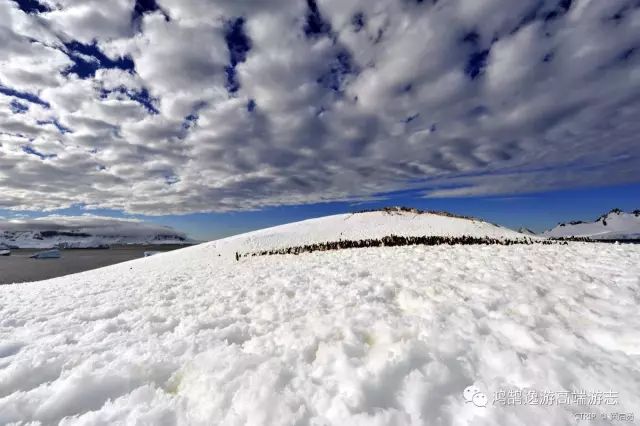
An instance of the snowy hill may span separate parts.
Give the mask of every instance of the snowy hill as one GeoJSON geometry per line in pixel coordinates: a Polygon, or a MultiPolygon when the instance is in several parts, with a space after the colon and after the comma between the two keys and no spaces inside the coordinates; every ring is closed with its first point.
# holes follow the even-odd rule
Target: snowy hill
{"type": "Polygon", "coordinates": [[[611,240],[618,239],[625,240],[640,239],[640,209],[630,213],[623,212],[619,209],[615,209],[604,215],[603,215],[593,222],[587,222],[577,221],[561,224],[550,230],[546,231],[541,235],[547,237],[587,237],[598,240],[611,240]]]}
{"type": "Polygon", "coordinates": [[[220,241],[225,247],[242,252],[249,252],[268,249],[273,249],[342,240],[357,240],[369,238],[373,239],[392,235],[407,236],[442,236],[459,237],[464,236],[503,239],[520,239],[528,236],[516,232],[478,219],[457,217],[444,213],[423,212],[415,209],[389,208],[383,210],[334,215],[277,226],[228,238],[220,241]]]}
{"type": "Polygon", "coordinates": [[[588,411],[598,414],[640,412],[640,368],[640,313],[637,308],[640,246],[575,243],[547,246],[433,246],[387,247],[235,259],[232,252],[343,238],[374,237],[391,233],[471,233],[509,238],[520,234],[479,221],[428,214],[374,212],[314,219],[233,237],[75,275],[37,283],[0,286],[0,424],[85,425],[464,425],[575,425],[575,406],[562,404],[506,406],[498,392],[519,389],[525,392],[615,392],[614,405],[589,405],[588,411]]]}
{"type": "Polygon", "coordinates": [[[15,248],[48,248],[61,246],[67,248],[92,248],[120,244],[181,244],[189,242],[185,234],[168,227],[141,222],[137,220],[123,219],[87,215],[78,217],[68,216],[56,216],[27,220],[0,221],[0,244],[15,248]]]}

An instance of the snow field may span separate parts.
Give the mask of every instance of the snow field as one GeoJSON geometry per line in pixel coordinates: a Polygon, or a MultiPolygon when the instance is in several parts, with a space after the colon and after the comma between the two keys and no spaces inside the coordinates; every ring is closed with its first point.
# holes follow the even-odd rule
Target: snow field
{"type": "Polygon", "coordinates": [[[232,252],[218,242],[45,282],[0,287],[0,424],[87,425],[137,424],[142,425],[423,425],[575,425],[573,413],[586,411],[579,406],[493,406],[493,391],[513,386],[555,391],[578,389],[620,392],[618,407],[588,407],[588,411],[640,412],[640,246],[572,243],[567,246],[458,246],[376,248],[235,260],[232,252]],[[464,402],[461,392],[473,383],[489,395],[489,406],[482,408],[464,402]]]}

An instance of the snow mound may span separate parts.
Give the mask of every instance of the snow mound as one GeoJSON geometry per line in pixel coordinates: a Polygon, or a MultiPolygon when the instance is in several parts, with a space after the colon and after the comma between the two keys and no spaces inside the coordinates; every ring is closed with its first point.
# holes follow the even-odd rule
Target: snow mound
{"type": "Polygon", "coordinates": [[[522,239],[529,236],[478,219],[464,218],[449,215],[400,209],[386,210],[334,215],[301,221],[260,230],[208,243],[211,246],[244,252],[285,248],[333,241],[346,240],[377,239],[390,235],[405,236],[441,236],[460,237],[464,236],[501,239],[522,239]]]}
{"type": "Polygon", "coordinates": [[[561,224],[550,230],[544,232],[541,236],[554,238],[565,237],[586,237],[597,240],[629,240],[640,239],[640,209],[628,214],[618,209],[615,209],[600,217],[595,222],[587,222],[577,221],[561,224]]]}

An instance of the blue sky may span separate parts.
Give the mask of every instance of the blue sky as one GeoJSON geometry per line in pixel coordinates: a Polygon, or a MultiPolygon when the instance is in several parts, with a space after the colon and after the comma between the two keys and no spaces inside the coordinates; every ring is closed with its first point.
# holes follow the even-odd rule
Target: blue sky
{"type": "MultiPolygon", "coordinates": [[[[594,188],[587,188],[539,193],[520,194],[516,196],[425,199],[409,194],[391,196],[387,199],[373,202],[353,203],[340,202],[280,207],[248,212],[212,213],[161,216],[125,215],[120,212],[107,210],[97,210],[90,213],[102,216],[136,218],[149,222],[168,226],[187,233],[190,237],[200,240],[209,240],[257,229],[320,216],[398,205],[424,209],[443,210],[459,214],[475,216],[498,224],[516,229],[523,226],[538,232],[551,228],[560,222],[567,222],[573,220],[593,220],[616,207],[628,212],[640,208],[640,184],[594,188]]],[[[0,210],[0,215],[8,218],[17,217],[42,217],[53,213],[73,216],[86,213],[84,209],[73,208],[46,213],[29,211],[17,212],[0,210]]]]}
{"type": "Polygon", "coordinates": [[[614,207],[636,209],[640,163],[640,46],[637,35],[640,4],[634,0],[450,0],[446,1],[392,0],[12,0],[0,2],[0,201],[0,215],[60,213],[70,215],[90,213],[139,218],[171,225],[198,238],[210,238],[306,217],[397,204],[454,211],[512,226],[526,225],[539,231],[563,220],[588,219],[614,207]],[[385,201],[366,202],[383,194],[385,201]]]}

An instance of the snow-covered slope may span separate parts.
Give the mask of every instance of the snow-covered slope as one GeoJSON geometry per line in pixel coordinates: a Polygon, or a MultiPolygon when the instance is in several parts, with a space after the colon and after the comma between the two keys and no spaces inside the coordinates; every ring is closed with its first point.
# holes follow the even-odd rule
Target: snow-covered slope
{"type": "Polygon", "coordinates": [[[243,252],[280,248],[333,241],[346,240],[374,239],[392,235],[407,236],[461,236],[486,237],[500,239],[521,239],[529,236],[521,234],[509,229],[476,219],[468,219],[431,213],[396,210],[376,211],[334,215],[287,224],[235,236],[221,241],[227,248],[243,252]]]}
{"type": "MultiPolygon", "coordinates": [[[[309,242],[309,238],[334,240],[334,234],[323,235],[319,220],[291,225],[316,234],[298,235],[286,226],[235,237],[44,282],[0,287],[0,424],[89,425],[555,425],[576,424],[575,413],[640,413],[640,313],[636,307],[640,296],[640,246],[574,243],[564,246],[436,246],[392,247],[235,259],[233,250],[309,242]],[[527,404],[506,405],[499,392],[526,388],[543,394],[576,393],[614,392],[615,405],[527,404]],[[489,397],[486,408],[465,401],[464,389],[473,384],[489,397]]],[[[373,234],[398,233],[399,222],[410,232],[409,218],[372,215],[373,234]]],[[[372,237],[363,229],[353,230],[344,224],[359,215],[326,218],[333,233],[372,237]]]]}
{"type": "Polygon", "coordinates": [[[0,221],[0,243],[8,246],[22,248],[49,248],[59,246],[71,248],[86,248],[120,244],[180,244],[188,242],[187,236],[168,227],[132,220],[87,215],[78,217],[62,216],[56,216],[27,220],[0,221]]]}
{"type": "Polygon", "coordinates": [[[544,232],[541,236],[550,237],[588,237],[594,239],[608,240],[621,239],[640,239],[640,210],[628,213],[615,209],[600,217],[595,222],[585,222],[577,221],[559,225],[552,229],[544,232]]]}

